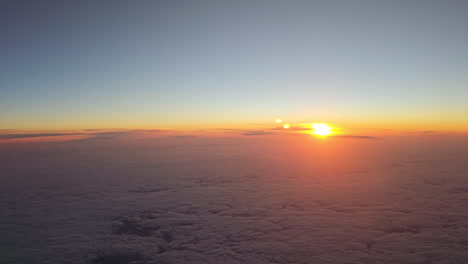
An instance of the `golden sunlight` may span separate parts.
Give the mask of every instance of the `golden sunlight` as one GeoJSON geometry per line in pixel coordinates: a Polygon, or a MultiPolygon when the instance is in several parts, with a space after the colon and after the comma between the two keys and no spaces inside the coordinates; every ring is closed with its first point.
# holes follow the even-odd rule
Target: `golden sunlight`
{"type": "Polygon", "coordinates": [[[274,121],[277,123],[282,123],[282,119],[279,118],[274,121]]]}
{"type": "Polygon", "coordinates": [[[311,132],[314,134],[321,136],[326,136],[332,133],[332,127],[331,127],[327,124],[319,123],[321,124],[312,124],[313,131],[311,132]]]}
{"type": "Polygon", "coordinates": [[[285,124],[284,126],[283,124],[283,128],[287,129],[291,127],[290,126],[289,124],[285,124]]]}

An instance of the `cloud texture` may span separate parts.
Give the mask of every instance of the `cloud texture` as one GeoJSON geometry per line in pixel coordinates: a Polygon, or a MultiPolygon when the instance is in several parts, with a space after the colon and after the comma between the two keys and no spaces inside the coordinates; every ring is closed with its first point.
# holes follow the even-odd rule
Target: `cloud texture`
{"type": "Polygon", "coordinates": [[[177,139],[77,141],[64,144],[41,143],[31,144],[8,144],[0,149],[0,165],[2,169],[0,189],[1,263],[105,263],[116,259],[138,263],[393,263],[466,263],[468,259],[468,213],[466,209],[468,194],[466,138],[448,139],[444,138],[385,140],[348,140],[337,138],[326,141],[305,137],[276,137],[194,138],[177,139]]]}

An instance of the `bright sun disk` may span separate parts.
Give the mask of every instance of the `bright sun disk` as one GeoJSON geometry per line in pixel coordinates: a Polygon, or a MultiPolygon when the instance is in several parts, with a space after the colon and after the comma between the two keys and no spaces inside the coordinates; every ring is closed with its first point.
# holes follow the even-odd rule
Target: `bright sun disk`
{"type": "Polygon", "coordinates": [[[333,129],[327,124],[312,124],[313,131],[311,132],[314,134],[321,136],[326,136],[332,133],[331,130],[333,129]]]}

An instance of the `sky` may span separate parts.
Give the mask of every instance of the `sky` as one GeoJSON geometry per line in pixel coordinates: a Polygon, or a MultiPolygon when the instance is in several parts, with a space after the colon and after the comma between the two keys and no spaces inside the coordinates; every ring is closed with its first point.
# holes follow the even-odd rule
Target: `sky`
{"type": "Polygon", "coordinates": [[[107,128],[156,129],[176,129],[237,126],[271,123],[279,117],[292,123],[316,122],[380,128],[408,127],[423,130],[468,131],[468,2],[462,0],[434,1],[430,0],[398,1],[353,0],[349,1],[177,1],[2,1],[0,7],[0,129],[45,130],[107,128]]]}
{"type": "Polygon", "coordinates": [[[5,0],[0,2],[0,230],[0,263],[143,263],[147,264],[174,263],[208,264],[213,263],[318,263],[323,264],[356,263],[414,264],[429,263],[468,264],[468,55],[468,0],[124,0],[5,0]]]}

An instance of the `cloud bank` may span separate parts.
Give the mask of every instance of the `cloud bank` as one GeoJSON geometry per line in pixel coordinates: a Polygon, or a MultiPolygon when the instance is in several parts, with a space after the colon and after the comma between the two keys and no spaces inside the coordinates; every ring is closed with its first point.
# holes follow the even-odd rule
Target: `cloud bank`
{"type": "Polygon", "coordinates": [[[314,263],[444,263],[459,264],[468,262],[468,213],[465,208],[468,195],[466,139],[430,138],[418,141],[398,140],[346,140],[324,141],[303,137],[245,137],[231,138],[157,138],[153,140],[129,140],[119,137],[115,140],[75,141],[64,144],[9,144],[0,149],[0,207],[1,246],[0,263],[132,263],[314,263]]]}

